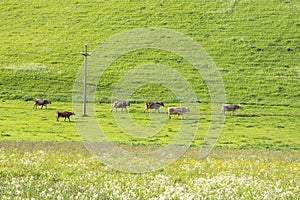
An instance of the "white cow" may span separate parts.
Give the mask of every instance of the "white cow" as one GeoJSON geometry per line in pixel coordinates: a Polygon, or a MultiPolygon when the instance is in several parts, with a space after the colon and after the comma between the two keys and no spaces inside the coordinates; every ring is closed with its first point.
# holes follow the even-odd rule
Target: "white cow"
{"type": "Polygon", "coordinates": [[[238,109],[242,109],[242,106],[237,104],[223,104],[222,107],[221,113],[225,114],[227,110],[228,111],[232,111],[231,115],[233,115],[236,110],[238,109]]]}
{"type": "Polygon", "coordinates": [[[35,99],[34,102],[33,109],[36,108],[37,110],[37,106],[40,105],[41,105],[41,110],[44,106],[47,110],[47,104],[51,104],[51,101],[49,100],[39,99],[35,99]]]}
{"type": "Polygon", "coordinates": [[[169,119],[171,119],[171,115],[177,114],[178,116],[181,115],[183,120],[184,118],[184,113],[189,112],[190,112],[189,109],[190,108],[184,107],[168,107],[168,115],[169,119]]]}
{"type": "Polygon", "coordinates": [[[128,112],[127,107],[131,106],[130,105],[130,102],[114,102],[112,106],[112,110],[110,111],[113,111],[115,109],[117,112],[117,108],[121,108],[121,110],[122,112],[124,107],[128,112]]]}

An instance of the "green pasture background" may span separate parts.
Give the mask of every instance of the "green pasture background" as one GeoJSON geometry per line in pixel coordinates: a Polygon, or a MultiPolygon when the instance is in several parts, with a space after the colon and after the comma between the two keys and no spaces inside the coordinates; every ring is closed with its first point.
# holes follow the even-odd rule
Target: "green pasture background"
{"type": "MultiPolygon", "coordinates": [[[[55,114],[57,110],[72,110],[72,94],[74,83],[78,70],[82,70],[83,58],[80,52],[84,50],[84,44],[88,44],[89,52],[93,51],[99,44],[115,34],[134,28],[155,27],[172,29],[186,35],[201,45],[216,64],[222,76],[228,103],[238,103],[244,105],[238,116],[227,116],[221,136],[217,144],[218,147],[287,149],[299,149],[300,93],[300,1],[266,1],[227,0],[214,1],[100,1],[38,1],[23,1],[17,2],[9,0],[0,2],[1,19],[0,24],[0,140],[21,141],[81,141],[74,122],[56,122],[55,114]],[[34,98],[46,98],[52,100],[53,104],[49,105],[47,110],[32,110],[34,98]]],[[[173,127],[180,122],[176,118],[169,121],[161,133],[148,140],[140,140],[127,135],[117,136],[116,132],[122,134],[117,128],[110,112],[110,99],[112,90],[120,77],[129,70],[144,64],[157,63],[172,67],[184,75],[196,92],[200,103],[200,126],[193,145],[200,146],[210,123],[209,93],[201,78],[189,63],[179,56],[164,51],[147,49],[132,52],[115,60],[105,73],[98,86],[96,100],[97,116],[111,140],[117,143],[134,144],[166,144],[174,133],[173,127]]],[[[129,112],[136,117],[139,124],[148,119],[147,114],[143,113],[143,100],[165,100],[167,106],[175,103],[171,92],[156,85],[146,85],[135,93],[135,101],[132,105],[129,112]]],[[[165,114],[166,109],[160,114],[165,114]]]]}

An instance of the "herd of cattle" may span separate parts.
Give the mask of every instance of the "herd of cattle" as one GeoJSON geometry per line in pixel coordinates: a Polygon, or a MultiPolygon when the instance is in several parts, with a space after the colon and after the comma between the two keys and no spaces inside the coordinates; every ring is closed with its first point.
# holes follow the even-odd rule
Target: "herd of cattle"
{"type": "MultiPolygon", "coordinates": [[[[184,112],[185,113],[189,112],[189,108],[185,107],[168,107],[168,115],[169,119],[171,119],[171,115],[178,114],[176,115],[181,115],[183,119],[184,112]]],[[[159,110],[161,106],[164,107],[164,103],[162,102],[146,102],[144,112],[148,111],[148,113],[150,109],[154,109],[155,111],[159,112],[159,110]]],[[[131,106],[130,105],[130,102],[114,102],[112,106],[112,111],[115,109],[117,112],[117,108],[121,108],[121,110],[126,109],[127,111],[127,107],[131,106]]]]}
{"type": "MultiPolygon", "coordinates": [[[[168,107],[167,111],[169,119],[171,119],[171,115],[181,115],[182,119],[184,118],[184,114],[190,112],[189,108],[187,107],[168,107]]],[[[160,107],[164,107],[164,103],[162,102],[146,102],[144,112],[149,112],[150,109],[152,109],[158,112],[159,112],[160,107]]],[[[232,116],[236,110],[241,109],[241,105],[235,104],[223,104],[222,106],[221,113],[225,114],[227,110],[228,111],[232,111],[232,116]]],[[[122,112],[124,108],[127,112],[128,111],[127,107],[130,107],[130,102],[114,102],[112,105],[111,113],[115,108],[116,113],[118,108],[120,108],[122,112]]],[[[51,101],[42,99],[35,99],[34,102],[33,108],[37,109],[37,106],[41,106],[41,110],[43,107],[47,108],[47,104],[51,104],[51,101]]],[[[57,111],[56,119],[58,120],[61,116],[65,120],[68,118],[70,122],[70,116],[75,115],[75,114],[76,113],[67,111],[63,112],[57,111]]]]}
{"type": "MultiPolygon", "coordinates": [[[[183,115],[188,112],[190,112],[188,107],[168,107],[168,109],[167,111],[169,119],[171,119],[171,115],[181,115],[183,120],[183,115]]],[[[148,113],[150,109],[153,109],[158,112],[161,106],[164,107],[164,103],[162,102],[146,102],[144,112],[148,111],[148,113]]],[[[228,111],[232,111],[232,116],[236,110],[242,108],[241,105],[235,104],[223,104],[222,107],[221,113],[225,114],[227,110],[228,111]]],[[[130,107],[130,102],[114,102],[111,110],[112,112],[115,108],[116,112],[118,108],[121,108],[121,110],[125,109],[127,112],[127,107],[130,107]]]]}
{"type": "MultiPolygon", "coordinates": [[[[35,99],[34,102],[33,108],[37,109],[37,106],[41,106],[41,110],[43,107],[47,108],[47,105],[52,103],[51,102],[50,100],[39,99],[35,99]]],[[[73,112],[65,111],[63,112],[57,111],[56,120],[59,121],[58,119],[61,117],[65,119],[64,120],[65,122],[66,118],[68,118],[70,122],[70,116],[75,115],[75,113],[73,112]]]]}

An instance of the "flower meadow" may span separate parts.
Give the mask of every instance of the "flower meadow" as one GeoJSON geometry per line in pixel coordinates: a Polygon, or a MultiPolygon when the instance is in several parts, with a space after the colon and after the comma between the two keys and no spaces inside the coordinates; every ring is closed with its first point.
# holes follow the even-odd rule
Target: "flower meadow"
{"type": "Polygon", "coordinates": [[[159,170],[145,173],[129,173],[117,171],[102,164],[100,160],[85,153],[57,151],[51,150],[38,150],[22,151],[14,149],[0,149],[0,193],[1,199],[154,199],[269,199],[300,199],[300,171],[299,152],[282,152],[251,150],[231,150],[217,149],[206,158],[202,159],[197,158],[197,150],[192,150],[188,152],[181,158],[169,166],[159,170]]]}

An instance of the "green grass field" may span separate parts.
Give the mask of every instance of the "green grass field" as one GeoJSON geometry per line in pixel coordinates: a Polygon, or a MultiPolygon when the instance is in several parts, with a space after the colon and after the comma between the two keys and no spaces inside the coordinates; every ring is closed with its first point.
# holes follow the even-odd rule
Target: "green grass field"
{"type": "MultiPolygon", "coordinates": [[[[233,116],[228,113],[219,139],[216,144],[216,147],[246,149],[254,148],[280,150],[299,150],[299,115],[296,107],[276,106],[249,105],[240,110],[238,114],[233,116]],[[277,113],[271,114],[276,109],[277,113]]],[[[72,104],[69,102],[55,102],[49,105],[47,109],[32,109],[33,101],[11,100],[1,101],[1,117],[0,132],[2,141],[82,141],[81,135],[77,132],[76,127],[75,118],[71,116],[71,122],[62,118],[56,121],[56,111],[72,110],[72,104]]],[[[117,144],[152,145],[150,144],[166,145],[171,141],[178,130],[179,124],[181,117],[174,116],[171,120],[167,119],[166,108],[162,108],[160,113],[155,113],[152,109],[149,114],[143,112],[144,108],[144,103],[131,104],[128,112],[132,121],[142,127],[148,125],[151,121],[150,116],[161,119],[161,130],[154,135],[142,138],[137,136],[131,135],[120,127],[115,120],[113,114],[126,117],[128,113],[124,111],[111,112],[111,104],[107,103],[96,103],[96,114],[99,124],[108,138],[117,144]]],[[[210,115],[209,106],[200,104],[200,120],[198,130],[192,143],[192,146],[200,147],[203,143],[204,138],[210,125],[210,115]]],[[[196,123],[194,118],[194,113],[189,113],[185,115],[185,123],[190,124],[196,123]]]]}
{"type": "MultiPolygon", "coordinates": [[[[0,196],[4,199],[40,199],[77,199],[262,199],[299,199],[299,192],[300,102],[300,21],[300,2],[291,0],[258,1],[236,0],[204,1],[138,1],[134,0],[122,1],[39,1],[25,1],[17,2],[9,0],[0,2],[0,42],[1,48],[0,63],[0,196]],[[95,113],[88,113],[87,121],[95,115],[108,140],[127,151],[142,152],[165,146],[171,142],[177,133],[180,123],[193,127],[198,123],[198,128],[189,150],[185,155],[169,166],[156,171],[142,174],[123,173],[111,169],[89,154],[82,146],[82,136],[75,125],[80,125],[80,113],[76,113],[76,118],[71,117],[71,122],[56,121],[56,111],[73,111],[72,98],[76,76],[82,69],[84,44],[88,44],[88,51],[92,52],[101,44],[116,34],[132,29],[149,27],[170,29],[185,35],[202,46],[216,65],[223,80],[227,102],[241,104],[244,108],[232,117],[228,112],[221,134],[215,145],[215,150],[206,159],[199,159],[199,153],[211,121],[211,107],[209,91],[203,79],[186,59],[174,53],[159,49],[140,49],[123,55],[115,59],[104,72],[96,87],[95,100],[95,113]],[[196,95],[200,109],[185,115],[186,119],[167,119],[167,107],[180,105],[176,96],[170,89],[153,83],[144,85],[136,90],[131,97],[129,112],[111,112],[111,97],[120,79],[137,67],[150,64],[164,65],[172,68],[184,77],[196,95]],[[116,114],[122,119],[129,115],[135,125],[152,127],[151,119],[159,117],[161,129],[154,135],[143,132],[141,137],[129,133],[122,129],[115,119],[116,114]],[[143,113],[144,101],[165,101],[165,107],[161,109],[161,113],[143,113]],[[33,109],[33,102],[35,98],[51,99],[52,103],[47,109],[33,109]],[[199,124],[194,116],[199,116],[199,124]]],[[[132,39],[131,44],[140,42],[132,39]]],[[[137,77],[146,75],[138,73],[137,77]]]]}
{"type": "MultiPolygon", "coordinates": [[[[134,28],[151,27],[166,28],[181,32],[200,44],[207,51],[218,67],[224,80],[228,102],[251,103],[261,102],[267,104],[300,105],[295,99],[299,98],[299,54],[300,46],[298,37],[299,33],[299,3],[295,1],[233,1],[193,2],[175,2],[171,1],[157,2],[121,1],[117,2],[103,1],[89,1],[88,3],[80,1],[63,1],[48,3],[41,1],[16,3],[8,1],[1,2],[1,40],[2,52],[0,56],[1,64],[1,73],[0,82],[1,92],[0,97],[7,99],[32,99],[38,97],[46,97],[56,100],[70,100],[72,95],[72,88],[75,77],[83,62],[83,57],[79,54],[87,43],[91,52],[99,44],[115,34],[134,28]]],[[[121,69],[119,73],[125,72],[127,67],[148,63],[158,62],[178,69],[189,65],[183,60],[161,51],[151,52],[137,52],[139,56],[133,53],[116,60],[111,67],[121,69]]],[[[100,99],[110,94],[114,82],[109,78],[98,84],[104,87],[100,99]]],[[[192,86],[201,87],[198,81],[193,81],[192,86]]],[[[188,77],[196,79],[187,73],[188,77]]],[[[115,69],[114,76],[118,74],[115,69]]]]}

